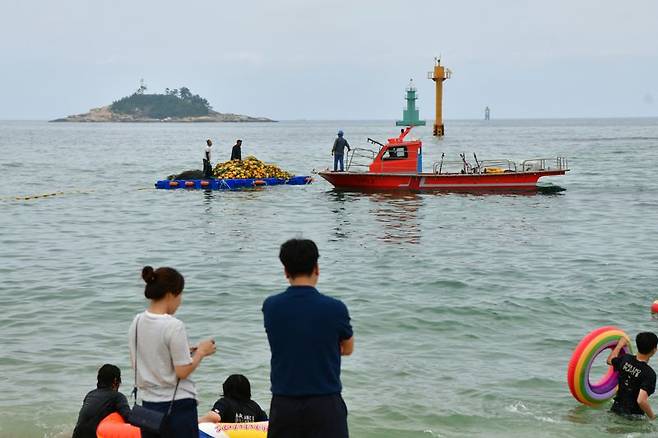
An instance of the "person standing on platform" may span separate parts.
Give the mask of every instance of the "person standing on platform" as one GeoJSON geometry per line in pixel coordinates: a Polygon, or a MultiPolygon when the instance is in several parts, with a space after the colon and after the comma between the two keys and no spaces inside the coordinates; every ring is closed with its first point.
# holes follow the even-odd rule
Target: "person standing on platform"
{"type": "Polygon", "coordinates": [[[230,160],[241,160],[241,150],[242,140],[238,139],[232,149],[231,157],[230,160]]]}
{"type": "Polygon", "coordinates": [[[319,278],[318,249],[313,241],[305,239],[290,239],[281,246],[279,257],[290,285],[284,292],[268,297],[263,304],[264,324],[271,350],[271,371],[270,375],[272,395],[268,438],[348,438],[347,409],[341,395],[342,387],[340,378],[341,356],[351,355],[354,348],[353,332],[347,307],[340,300],[321,294],[315,287],[319,278]]]}
{"type": "Polygon", "coordinates": [[[212,141],[209,139],[207,139],[205,148],[204,149],[203,168],[203,172],[204,178],[208,179],[212,178],[211,152],[212,146],[212,141]]]}
{"type": "Polygon", "coordinates": [[[332,154],[334,157],[334,172],[338,171],[338,167],[340,167],[340,172],[344,171],[344,151],[346,147],[349,152],[351,150],[349,144],[346,139],[342,138],[344,134],[342,130],[339,130],[332,149],[332,154]]]}

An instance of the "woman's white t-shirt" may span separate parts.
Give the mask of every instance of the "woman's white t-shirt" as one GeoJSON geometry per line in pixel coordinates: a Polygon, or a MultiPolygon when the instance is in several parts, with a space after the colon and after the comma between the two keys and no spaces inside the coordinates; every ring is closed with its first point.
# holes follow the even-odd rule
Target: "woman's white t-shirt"
{"type": "MultiPolygon", "coordinates": [[[[138,395],[141,400],[152,402],[171,401],[174,391],[177,379],[174,366],[182,366],[192,363],[189,343],[183,322],[168,314],[156,314],[145,311],[135,317],[129,329],[129,343],[132,368],[135,369],[135,359],[137,359],[137,379],[138,395]],[[137,343],[137,354],[135,354],[135,339],[136,327],[138,336],[137,343]]],[[[176,400],[191,398],[196,399],[196,391],[194,383],[190,378],[181,379],[175,396],[176,400]]]]}

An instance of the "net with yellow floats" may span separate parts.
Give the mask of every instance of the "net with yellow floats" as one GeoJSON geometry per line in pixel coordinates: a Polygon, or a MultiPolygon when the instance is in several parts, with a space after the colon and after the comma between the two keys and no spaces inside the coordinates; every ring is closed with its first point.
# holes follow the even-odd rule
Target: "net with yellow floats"
{"type": "Polygon", "coordinates": [[[220,179],[232,179],[269,178],[290,179],[295,175],[285,171],[273,164],[269,164],[265,163],[253,156],[249,156],[243,160],[233,160],[217,164],[213,170],[214,177],[220,179]]]}

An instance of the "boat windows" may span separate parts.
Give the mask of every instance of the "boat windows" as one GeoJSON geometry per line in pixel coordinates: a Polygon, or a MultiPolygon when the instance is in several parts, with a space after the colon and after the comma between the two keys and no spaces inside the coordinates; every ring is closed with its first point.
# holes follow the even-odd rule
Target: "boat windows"
{"type": "Polygon", "coordinates": [[[404,159],[408,158],[408,152],[406,146],[399,146],[395,147],[389,147],[387,151],[383,154],[382,160],[397,160],[404,159]]]}

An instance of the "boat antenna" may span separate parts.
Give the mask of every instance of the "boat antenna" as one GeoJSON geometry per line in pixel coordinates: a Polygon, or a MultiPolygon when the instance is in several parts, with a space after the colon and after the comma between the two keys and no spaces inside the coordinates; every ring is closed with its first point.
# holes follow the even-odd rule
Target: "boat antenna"
{"type": "Polygon", "coordinates": [[[462,159],[464,166],[463,170],[466,174],[468,171],[469,166],[466,160],[465,159],[465,154],[463,153],[461,153],[459,154],[462,159]]]}
{"type": "Polygon", "coordinates": [[[480,164],[475,153],[473,153],[474,158],[478,169],[480,168],[480,164]]]}

